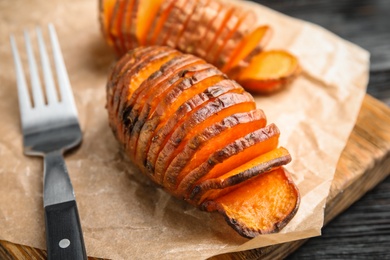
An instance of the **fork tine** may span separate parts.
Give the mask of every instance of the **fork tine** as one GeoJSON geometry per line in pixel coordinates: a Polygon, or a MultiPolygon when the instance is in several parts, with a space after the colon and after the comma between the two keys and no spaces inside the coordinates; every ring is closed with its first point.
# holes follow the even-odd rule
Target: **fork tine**
{"type": "Polygon", "coordinates": [[[38,26],[36,29],[40,56],[45,84],[46,95],[47,97],[48,105],[56,103],[58,101],[52,72],[47,52],[45,43],[44,42],[41,30],[38,26]]]}
{"type": "Polygon", "coordinates": [[[54,26],[51,24],[48,25],[49,29],[49,33],[51,41],[53,54],[54,58],[54,61],[57,73],[58,82],[60,90],[61,96],[61,101],[67,103],[71,106],[75,113],[77,113],[73,97],[73,95],[71,87],[66,69],[60,48],[54,26]]]}
{"type": "Polygon", "coordinates": [[[25,42],[27,55],[28,57],[28,61],[30,72],[30,76],[32,92],[33,99],[34,105],[35,108],[44,106],[44,101],[41,84],[38,73],[37,66],[32,48],[31,41],[29,35],[27,31],[24,31],[25,42]]]}
{"type": "Polygon", "coordinates": [[[27,86],[21,61],[15,41],[15,40],[12,34],[10,38],[11,47],[13,55],[15,67],[17,83],[18,95],[19,105],[22,123],[23,126],[23,118],[26,118],[26,116],[31,109],[32,107],[27,86]]]}

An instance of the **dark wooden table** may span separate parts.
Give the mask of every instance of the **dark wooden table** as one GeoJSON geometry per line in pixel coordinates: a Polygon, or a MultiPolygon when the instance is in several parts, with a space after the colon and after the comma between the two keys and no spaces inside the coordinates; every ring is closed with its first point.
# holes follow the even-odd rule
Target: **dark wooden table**
{"type": "MultiPolygon", "coordinates": [[[[371,54],[370,79],[367,92],[371,95],[390,106],[390,1],[385,0],[274,0],[256,0],[258,2],[288,15],[318,24],[340,36],[368,50],[371,54]]],[[[347,210],[332,221],[322,230],[322,236],[310,240],[287,259],[390,259],[390,178],[388,178],[347,210]]]]}

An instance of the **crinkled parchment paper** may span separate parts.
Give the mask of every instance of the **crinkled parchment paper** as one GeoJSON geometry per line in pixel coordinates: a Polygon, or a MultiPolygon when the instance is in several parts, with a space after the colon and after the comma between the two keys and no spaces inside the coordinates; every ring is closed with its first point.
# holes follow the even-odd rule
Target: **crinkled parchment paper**
{"type": "Polygon", "coordinates": [[[99,30],[97,0],[66,1],[24,0],[6,1],[0,0],[0,9],[0,208],[0,239],[45,249],[42,192],[42,159],[23,156],[15,76],[8,37],[11,32],[15,35],[20,50],[23,46],[23,29],[28,29],[32,34],[36,25],[44,26],[51,21],[55,25],[74,92],[84,136],[82,146],[65,157],[74,187],[79,209],[88,255],[117,259],[201,259],[223,252],[248,249],[318,235],[322,226],[324,205],[339,156],[353,127],[364,95],[368,77],[369,56],[367,52],[345,41],[317,26],[285,16],[255,4],[246,3],[259,13],[259,22],[271,25],[275,32],[268,49],[284,48],[299,56],[304,72],[287,90],[268,98],[256,97],[258,106],[264,109],[269,121],[277,124],[281,131],[280,145],[289,148],[294,160],[287,167],[293,173],[302,195],[301,206],[296,216],[280,234],[263,236],[250,240],[245,239],[236,234],[219,215],[202,212],[170,196],[139,174],[122,154],[108,126],[105,108],[105,84],[108,70],[114,58],[112,51],[104,44],[99,30]]]}

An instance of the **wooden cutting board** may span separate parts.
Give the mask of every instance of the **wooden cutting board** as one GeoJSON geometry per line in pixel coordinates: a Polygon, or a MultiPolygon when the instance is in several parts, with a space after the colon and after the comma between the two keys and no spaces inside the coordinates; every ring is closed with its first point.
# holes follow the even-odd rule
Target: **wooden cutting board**
{"type": "MultiPolygon", "coordinates": [[[[325,214],[325,222],[327,223],[336,216],[342,212],[390,174],[390,108],[373,97],[366,95],[363,102],[357,121],[339,161],[328,199],[325,214]]],[[[300,240],[279,245],[236,253],[226,254],[211,258],[215,260],[230,259],[280,259],[285,257],[290,254],[302,245],[307,240],[300,240]]],[[[46,259],[46,251],[22,245],[14,244],[7,241],[0,241],[0,259],[8,260],[21,259],[46,259]]]]}

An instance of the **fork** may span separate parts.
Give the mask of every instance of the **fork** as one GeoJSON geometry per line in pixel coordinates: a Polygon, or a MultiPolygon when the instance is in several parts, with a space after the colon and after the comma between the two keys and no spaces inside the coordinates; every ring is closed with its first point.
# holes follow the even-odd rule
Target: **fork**
{"type": "Polygon", "coordinates": [[[64,152],[79,145],[82,139],[82,134],[78,120],[77,112],[69,80],[58,41],[54,26],[50,23],[48,27],[54,62],[56,70],[59,95],[58,95],[41,29],[36,29],[40,57],[43,77],[45,84],[45,96],[42,88],[38,70],[29,34],[25,30],[24,35],[30,75],[32,98],[30,96],[23,69],[14,36],[10,36],[11,45],[15,66],[21,122],[23,136],[24,154],[31,156],[42,156],[44,160],[43,195],[43,202],[45,214],[46,240],[48,259],[87,259],[77,206],[72,185],[63,157],[64,152]]]}

